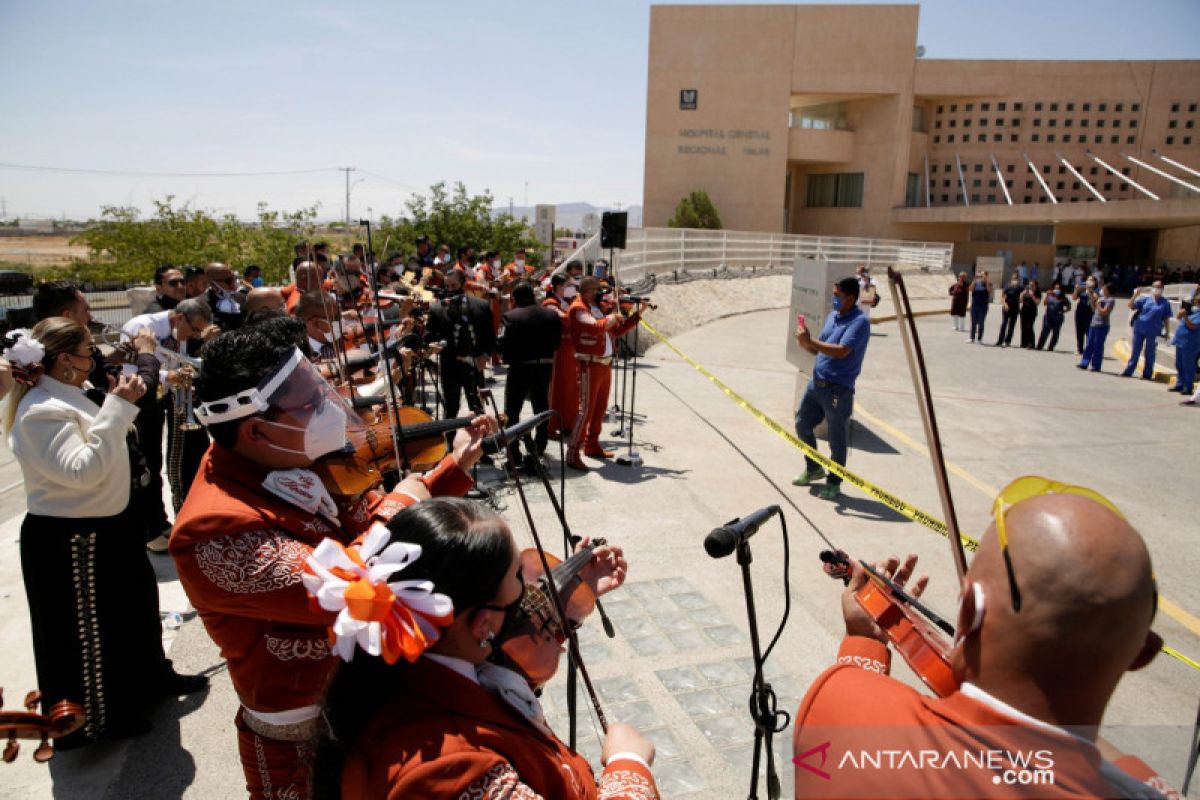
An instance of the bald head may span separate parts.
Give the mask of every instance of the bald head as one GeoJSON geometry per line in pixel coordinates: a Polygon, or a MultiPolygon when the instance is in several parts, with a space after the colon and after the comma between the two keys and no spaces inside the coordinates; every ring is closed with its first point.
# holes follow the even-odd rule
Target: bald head
{"type": "Polygon", "coordinates": [[[277,312],[282,313],[286,311],[286,304],[280,290],[276,288],[266,287],[256,287],[249,291],[246,298],[245,311],[247,316],[263,311],[277,312]]]}
{"type": "Polygon", "coordinates": [[[295,271],[295,280],[297,288],[302,294],[321,288],[321,270],[314,262],[305,261],[296,266],[295,271]]]}
{"type": "MultiPolygon", "coordinates": [[[[967,573],[967,581],[981,586],[985,604],[980,630],[968,635],[953,656],[961,676],[1038,718],[1062,724],[1096,725],[1123,672],[1144,665],[1148,642],[1154,607],[1153,581],[1149,554],[1141,537],[1125,520],[1098,502],[1073,494],[1050,494],[1029,499],[1010,508],[1005,519],[1013,570],[1022,598],[1022,610],[1014,611],[1006,570],[994,523],[988,530],[967,573]],[[1037,707],[1048,702],[1050,709],[1037,707]]],[[[960,630],[966,634],[971,621],[960,619],[960,630]]]]}

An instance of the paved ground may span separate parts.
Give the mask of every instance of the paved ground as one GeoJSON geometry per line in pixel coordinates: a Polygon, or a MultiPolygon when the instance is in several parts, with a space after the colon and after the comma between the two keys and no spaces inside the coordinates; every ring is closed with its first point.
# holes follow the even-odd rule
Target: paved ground
{"type": "MultiPolygon", "coordinates": [[[[632,563],[628,585],[606,603],[618,635],[607,640],[593,618],[583,630],[583,648],[609,718],[632,721],[650,732],[659,749],[656,773],[667,797],[724,798],[744,795],[749,781],[748,631],[738,569],[733,559],[712,560],[702,550],[703,537],[713,526],[767,504],[784,504],[790,540],[791,614],[767,669],[783,710],[793,711],[806,686],[830,663],[840,637],[839,586],[820,575],[815,527],[853,554],[872,557],[909,551],[920,553],[935,581],[928,594],[935,608],[952,610],[952,573],[945,541],[857,493],[829,503],[788,484],[802,463],[797,453],[661,345],[651,349],[638,378],[636,444],[646,464],[638,470],[612,464],[567,480],[567,512],[575,530],[623,544],[632,563]]],[[[960,519],[967,532],[983,531],[995,491],[1016,475],[1036,473],[1093,487],[1118,503],[1149,540],[1165,602],[1156,626],[1167,642],[1200,660],[1200,551],[1195,544],[1194,489],[1200,470],[1195,454],[1200,412],[1178,406],[1162,385],[1076,371],[1070,353],[1040,353],[966,345],[943,315],[920,320],[960,519]]],[[[237,798],[241,786],[231,723],[236,704],[220,660],[200,624],[185,622],[170,651],[180,669],[214,674],[210,694],[160,711],[155,732],[123,747],[63,754],[45,768],[26,758],[4,769],[4,797],[237,798]]],[[[895,323],[876,326],[856,402],[851,469],[929,511],[940,513],[895,323]]],[[[781,309],[730,317],[676,337],[675,342],[766,413],[787,424],[791,418],[796,375],[782,358],[789,313],[781,309]]],[[[1200,683],[1200,673],[1162,655],[1153,665],[1123,682],[1107,716],[1111,738],[1143,755],[1171,779],[1179,781],[1200,683]]],[[[33,685],[21,586],[15,569],[16,518],[0,528],[0,591],[9,602],[0,631],[5,653],[4,683],[11,691],[33,685]]],[[[769,639],[783,611],[785,550],[778,528],[767,525],[754,540],[754,576],[763,636],[769,639]]],[[[557,539],[549,502],[539,487],[529,487],[531,506],[544,537],[557,539]]],[[[546,708],[553,725],[566,736],[561,675],[546,692],[546,708]]],[[[517,500],[509,488],[497,493],[519,538],[528,539],[517,500]]],[[[786,797],[790,795],[789,728],[776,743],[786,797]]],[[[585,714],[580,723],[581,749],[595,754],[595,724],[585,714]]]]}

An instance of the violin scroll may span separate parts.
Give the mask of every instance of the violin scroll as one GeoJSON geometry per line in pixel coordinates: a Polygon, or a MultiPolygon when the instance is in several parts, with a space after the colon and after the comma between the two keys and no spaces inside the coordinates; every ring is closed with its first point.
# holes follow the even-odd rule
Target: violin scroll
{"type": "MultiPolygon", "coordinates": [[[[25,711],[0,711],[0,735],[8,737],[2,756],[5,763],[13,763],[19,754],[19,739],[33,739],[41,740],[33,755],[35,762],[44,763],[53,757],[54,750],[50,740],[66,736],[80,729],[86,721],[86,712],[82,706],[65,700],[54,705],[48,714],[38,713],[36,709],[41,701],[41,692],[31,690],[24,699],[25,711]]],[[[3,695],[0,689],[0,706],[3,706],[3,695]]]]}

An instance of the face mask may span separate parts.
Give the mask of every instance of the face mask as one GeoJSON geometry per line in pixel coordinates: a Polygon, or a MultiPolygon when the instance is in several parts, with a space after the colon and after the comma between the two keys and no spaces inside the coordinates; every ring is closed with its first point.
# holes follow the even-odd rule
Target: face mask
{"type": "Polygon", "coordinates": [[[1089,280],[1088,282],[1087,280],[1086,286],[1090,289],[1094,289],[1096,285],[1094,281],[1089,280]]]}
{"type": "Polygon", "coordinates": [[[501,260],[497,259],[492,261],[492,268],[497,269],[501,268],[501,260]]]}
{"type": "Polygon", "coordinates": [[[310,417],[307,426],[299,427],[264,419],[264,421],[277,427],[295,431],[304,431],[304,451],[299,451],[268,443],[267,446],[286,452],[301,454],[313,461],[329,453],[342,449],[346,443],[346,414],[341,406],[332,402],[326,402],[310,417]]]}
{"type": "Polygon", "coordinates": [[[1152,290],[1152,296],[1159,299],[1162,295],[1162,289],[1155,286],[1152,290]]]}
{"type": "Polygon", "coordinates": [[[567,285],[563,291],[564,298],[570,300],[574,298],[577,294],[577,287],[571,285],[567,285]]]}
{"type": "Polygon", "coordinates": [[[520,268],[524,267],[525,263],[524,259],[518,258],[515,261],[516,265],[520,268]]]}
{"type": "Polygon", "coordinates": [[[251,285],[256,288],[263,286],[263,279],[260,277],[256,277],[251,280],[251,285]]]}
{"type": "Polygon", "coordinates": [[[831,298],[831,305],[833,311],[840,311],[840,302],[838,297],[835,296],[831,298]]]}

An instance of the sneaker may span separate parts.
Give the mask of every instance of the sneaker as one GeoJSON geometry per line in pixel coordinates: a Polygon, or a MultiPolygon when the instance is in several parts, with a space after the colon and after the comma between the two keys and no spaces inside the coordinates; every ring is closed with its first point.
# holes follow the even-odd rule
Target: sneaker
{"type": "Polygon", "coordinates": [[[973,339],[968,339],[964,341],[967,343],[975,343],[975,340],[973,339]]]}
{"type": "Polygon", "coordinates": [[[828,500],[835,500],[840,494],[840,483],[827,483],[819,489],[818,494],[821,499],[828,500]]]}
{"type": "Polygon", "coordinates": [[[827,474],[825,470],[818,466],[794,478],[791,483],[795,486],[806,486],[810,485],[816,481],[823,479],[827,474]]]}
{"type": "Polygon", "coordinates": [[[1168,392],[1180,392],[1183,388],[1177,384],[1172,386],[1167,389],[1168,392]]]}
{"type": "Polygon", "coordinates": [[[171,529],[169,528],[155,538],[149,541],[146,545],[147,550],[156,554],[164,554],[168,551],[169,539],[171,529]]]}
{"type": "Polygon", "coordinates": [[[1087,368],[1086,364],[1075,364],[1076,368],[1082,370],[1086,370],[1087,368]]]}

